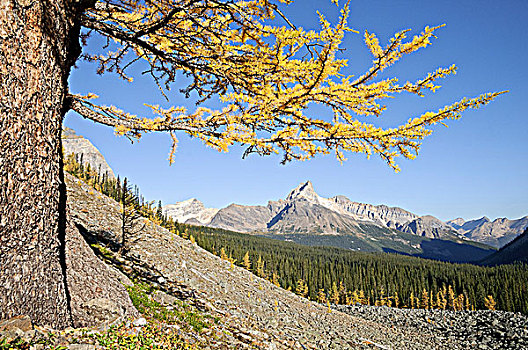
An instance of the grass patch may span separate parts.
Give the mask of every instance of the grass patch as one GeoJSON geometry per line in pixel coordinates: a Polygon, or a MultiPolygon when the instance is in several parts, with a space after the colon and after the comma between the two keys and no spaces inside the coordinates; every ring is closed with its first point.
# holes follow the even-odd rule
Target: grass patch
{"type": "Polygon", "coordinates": [[[136,349],[140,350],[155,349],[200,349],[202,345],[198,342],[191,344],[181,336],[178,330],[167,328],[164,324],[149,322],[144,328],[143,326],[140,333],[134,328],[126,324],[112,327],[108,330],[100,334],[95,334],[90,336],[96,343],[106,349],[136,349]]]}
{"type": "Polygon", "coordinates": [[[198,312],[192,307],[179,300],[175,300],[171,309],[164,306],[152,298],[152,294],[157,290],[146,283],[137,282],[132,286],[127,286],[127,290],[134,306],[147,319],[160,321],[169,324],[177,324],[193,330],[200,333],[204,328],[209,328],[220,321],[216,317],[198,312]]]}

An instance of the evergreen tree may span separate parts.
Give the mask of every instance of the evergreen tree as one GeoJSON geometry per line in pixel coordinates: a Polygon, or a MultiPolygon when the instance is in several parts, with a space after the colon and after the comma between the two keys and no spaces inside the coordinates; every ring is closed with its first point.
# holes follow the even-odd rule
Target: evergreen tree
{"type": "Polygon", "coordinates": [[[126,176],[125,178],[120,192],[121,218],[121,235],[122,233],[121,245],[119,251],[120,254],[126,253],[127,249],[127,242],[130,237],[131,236],[141,231],[144,226],[140,222],[141,216],[138,211],[137,203],[137,199],[130,190],[126,176]]]}

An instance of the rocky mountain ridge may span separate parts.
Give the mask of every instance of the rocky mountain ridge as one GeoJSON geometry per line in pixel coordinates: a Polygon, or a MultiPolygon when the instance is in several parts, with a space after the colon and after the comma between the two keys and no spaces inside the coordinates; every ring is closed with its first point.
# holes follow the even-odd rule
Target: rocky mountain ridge
{"type": "Polygon", "coordinates": [[[528,225],[528,217],[517,220],[499,219],[492,222],[486,218],[466,222],[461,218],[445,222],[431,215],[420,216],[398,207],[389,207],[385,205],[375,205],[355,202],[342,195],[327,198],[321,197],[315,191],[311,182],[307,181],[294,189],[283,199],[268,202],[267,206],[248,206],[233,204],[221,209],[205,208],[200,201],[192,198],[193,206],[189,208],[188,201],[175,203],[164,207],[165,213],[181,223],[196,224],[240,232],[249,233],[291,234],[298,233],[328,235],[357,234],[361,232],[360,225],[373,225],[377,227],[394,230],[432,239],[469,240],[500,247],[519,235],[528,225]]]}
{"type": "Polygon", "coordinates": [[[519,262],[528,263],[528,227],[523,233],[507,244],[498,251],[485,258],[481,263],[484,265],[491,265],[510,264],[515,262],[519,262]]]}
{"type": "Polygon", "coordinates": [[[422,217],[400,208],[354,202],[344,196],[338,196],[327,198],[319,196],[315,191],[311,182],[307,181],[291,191],[284,199],[268,202],[267,206],[247,206],[232,204],[225,208],[219,209],[204,208],[201,202],[194,200],[199,203],[191,209],[187,210],[186,202],[181,202],[165,207],[165,213],[179,222],[188,223],[198,222],[202,225],[248,233],[293,233],[326,234],[334,235],[358,233],[360,224],[372,225],[396,230],[429,238],[452,238],[456,237],[454,229],[441,221],[431,216],[422,217]],[[212,216],[204,215],[213,211],[217,212],[212,216]],[[211,217],[210,221],[201,219],[211,217]]]}
{"type": "Polygon", "coordinates": [[[505,218],[498,218],[492,221],[485,216],[482,218],[468,221],[464,221],[461,217],[447,222],[446,223],[455,229],[460,234],[472,240],[487,244],[497,248],[502,247],[516,238],[528,227],[528,215],[519,219],[513,220],[505,218]]]}
{"type": "Polygon", "coordinates": [[[74,130],[64,126],[62,136],[62,144],[65,156],[73,153],[82,157],[83,163],[89,164],[92,169],[98,171],[102,174],[106,173],[109,178],[115,178],[115,175],[113,171],[106,161],[104,157],[94,145],[87,139],[82,136],[76,134],[74,130]]]}
{"type": "MultiPolygon", "coordinates": [[[[261,235],[276,239],[292,241],[305,245],[328,246],[370,252],[389,252],[454,262],[470,262],[479,260],[492,253],[493,249],[484,245],[479,245],[457,235],[453,229],[436,218],[429,216],[420,217],[400,208],[393,208],[382,205],[376,206],[354,202],[343,196],[328,198],[321,197],[315,192],[312,183],[308,181],[299,185],[283,199],[268,202],[267,206],[247,206],[232,204],[220,210],[214,209],[217,213],[208,221],[200,221],[200,225],[238,232],[261,235]]],[[[203,204],[195,199],[165,208],[165,214],[180,212],[182,216],[173,216],[177,221],[189,224],[195,224],[213,210],[204,208],[203,204]],[[186,204],[195,203],[191,206],[186,204]]]]}
{"type": "Polygon", "coordinates": [[[177,217],[179,222],[185,222],[185,223],[202,225],[211,221],[211,220],[217,213],[220,209],[210,208],[205,208],[202,202],[201,202],[195,198],[191,198],[191,199],[171,205],[166,205],[163,209],[165,214],[173,218],[177,217]]]}

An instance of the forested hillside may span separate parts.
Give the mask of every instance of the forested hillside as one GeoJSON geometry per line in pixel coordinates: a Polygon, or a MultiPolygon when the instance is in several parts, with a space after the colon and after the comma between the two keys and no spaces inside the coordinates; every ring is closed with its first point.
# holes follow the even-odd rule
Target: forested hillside
{"type": "Polygon", "coordinates": [[[180,236],[194,241],[204,248],[235,264],[242,266],[284,288],[292,290],[299,294],[324,303],[338,303],[347,304],[358,303],[412,308],[467,309],[497,309],[528,314],[528,265],[521,264],[486,267],[467,264],[455,264],[385,253],[364,253],[329,247],[310,247],[288,242],[212,228],[176,223],[162,214],[160,202],[156,207],[154,201],[148,202],[143,199],[137,187],[132,191],[129,185],[122,184],[119,178],[113,179],[98,176],[93,170],[80,164],[73,156],[69,156],[64,169],[83,179],[95,188],[180,236]]]}
{"type": "Polygon", "coordinates": [[[467,264],[454,264],[392,254],[351,252],[343,249],[326,247],[308,247],[298,244],[203,227],[188,226],[177,229],[194,237],[199,245],[217,254],[223,249],[227,256],[241,263],[247,251],[252,263],[251,269],[257,274],[261,274],[273,280],[273,274],[282,287],[297,289],[299,280],[303,280],[308,288],[308,296],[313,299],[319,299],[319,291],[324,288],[327,300],[332,298],[337,286],[340,303],[346,303],[354,294],[363,291],[365,302],[403,307],[466,308],[486,309],[486,297],[491,295],[496,302],[496,309],[528,313],[528,266],[523,264],[492,267],[484,267],[467,264]],[[457,306],[454,299],[463,300],[463,306],[457,306]],[[428,296],[424,297],[424,288],[428,296]],[[258,264],[259,258],[263,263],[258,264]]]}
{"type": "Polygon", "coordinates": [[[495,253],[485,258],[481,263],[484,265],[493,265],[508,264],[518,262],[528,263],[528,227],[523,233],[505,246],[495,253]]]}

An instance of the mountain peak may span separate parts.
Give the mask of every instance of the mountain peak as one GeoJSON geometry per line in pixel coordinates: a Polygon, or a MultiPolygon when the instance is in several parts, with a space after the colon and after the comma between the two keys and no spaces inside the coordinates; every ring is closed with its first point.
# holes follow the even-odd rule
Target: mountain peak
{"type": "Polygon", "coordinates": [[[183,201],[182,202],[182,203],[189,204],[198,204],[203,205],[203,203],[197,199],[195,198],[190,198],[190,199],[183,201]]]}
{"type": "Polygon", "coordinates": [[[188,222],[193,224],[197,224],[204,225],[210,222],[213,217],[218,211],[218,209],[212,208],[206,208],[202,202],[195,198],[190,198],[190,199],[173,204],[165,205],[163,208],[164,213],[169,216],[181,223],[185,223],[188,222]]]}
{"type": "Polygon", "coordinates": [[[290,193],[287,197],[287,200],[293,200],[303,198],[311,202],[319,202],[319,197],[315,191],[311,182],[312,181],[307,181],[303,183],[302,183],[293,190],[290,193]]]}
{"type": "Polygon", "coordinates": [[[308,180],[308,181],[305,182],[299,185],[297,188],[304,192],[311,192],[315,193],[312,182],[308,180]]]}
{"type": "Polygon", "coordinates": [[[465,223],[465,220],[463,218],[459,217],[458,218],[447,221],[446,223],[450,224],[453,223],[459,225],[461,225],[465,223]]]}
{"type": "Polygon", "coordinates": [[[73,153],[80,156],[82,155],[82,161],[85,166],[89,164],[91,168],[100,173],[101,175],[106,173],[109,178],[115,178],[115,175],[103,156],[97,148],[87,139],[80,135],[77,135],[73,129],[65,128],[64,127],[62,137],[62,143],[65,157],[73,153]]]}

